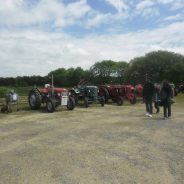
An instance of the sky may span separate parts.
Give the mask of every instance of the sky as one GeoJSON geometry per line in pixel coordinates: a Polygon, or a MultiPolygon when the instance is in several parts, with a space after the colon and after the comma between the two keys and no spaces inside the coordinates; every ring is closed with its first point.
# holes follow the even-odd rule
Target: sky
{"type": "Polygon", "coordinates": [[[125,61],[129,62],[132,58],[142,56],[151,51],[164,50],[180,53],[184,55],[184,0],[0,0],[0,77],[10,77],[34,75],[38,75],[45,76],[51,71],[58,68],[81,67],[84,69],[88,69],[96,62],[104,60],[125,61]]]}

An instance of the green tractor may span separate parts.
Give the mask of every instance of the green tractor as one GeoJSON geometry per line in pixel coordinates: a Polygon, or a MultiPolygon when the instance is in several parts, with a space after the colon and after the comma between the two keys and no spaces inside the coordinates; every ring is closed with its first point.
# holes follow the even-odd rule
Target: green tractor
{"type": "Polygon", "coordinates": [[[89,107],[89,104],[95,103],[99,103],[103,107],[105,103],[105,98],[103,96],[99,96],[99,88],[96,86],[88,84],[90,83],[80,82],[78,86],[75,87],[70,90],[71,96],[73,96],[75,99],[75,104],[78,104],[78,101],[83,101],[84,103],[84,107],[89,107]]]}

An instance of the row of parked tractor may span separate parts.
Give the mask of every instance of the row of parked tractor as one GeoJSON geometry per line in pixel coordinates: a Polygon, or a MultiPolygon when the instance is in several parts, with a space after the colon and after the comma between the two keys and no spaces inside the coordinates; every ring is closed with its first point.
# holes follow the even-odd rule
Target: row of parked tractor
{"type": "MultiPolygon", "coordinates": [[[[124,101],[126,100],[133,104],[137,103],[137,97],[143,97],[142,93],[143,89],[143,85],[139,84],[135,86],[131,85],[127,85],[115,84],[95,86],[90,84],[83,81],[76,86],[72,88],[68,89],[64,88],[57,88],[53,86],[53,81],[51,85],[47,83],[44,88],[40,88],[34,87],[29,92],[28,99],[29,105],[32,110],[36,110],[40,108],[42,104],[46,104],[46,110],[49,112],[54,112],[58,106],[66,106],[68,110],[74,110],[75,106],[82,102],[82,105],[87,108],[90,104],[95,103],[99,103],[102,107],[109,102],[114,103],[120,106],[123,105],[124,101]]],[[[18,94],[15,93],[14,90],[12,90],[6,94],[6,104],[1,108],[1,112],[11,112],[11,104],[17,104],[17,110],[19,102],[18,94]]],[[[180,92],[184,93],[184,85],[180,84],[175,86],[174,90],[175,92],[175,96],[180,92]]]]}
{"type": "Polygon", "coordinates": [[[66,106],[68,110],[73,110],[78,103],[82,102],[83,106],[87,108],[90,104],[95,103],[99,103],[102,107],[110,101],[120,106],[124,104],[124,100],[128,100],[131,104],[135,104],[138,96],[142,96],[142,90],[143,88],[141,84],[138,85],[134,87],[135,86],[129,85],[106,85],[96,86],[83,82],[84,83],[79,83],[79,85],[74,87],[70,89],[62,88],[57,88],[52,85],[46,84],[44,88],[38,88],[34,87],[34,88],[30,90],[28,99],[30,108],[33,110],[39,109],[41,106],[41,104],[46,104],[46,108],[48,112],[54,112],[57,107],[60,106],[66,106]]]}

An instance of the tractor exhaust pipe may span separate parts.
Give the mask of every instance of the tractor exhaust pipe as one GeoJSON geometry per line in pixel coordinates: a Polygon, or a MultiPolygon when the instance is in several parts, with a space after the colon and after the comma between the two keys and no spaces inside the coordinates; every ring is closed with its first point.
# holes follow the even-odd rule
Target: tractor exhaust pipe
{"type": "Polygon", "coordinates": [[[54,96],[54,82],[53,73],[51,77],[52,83],[51,81],[52,89],[52,96],[54,96]]]}

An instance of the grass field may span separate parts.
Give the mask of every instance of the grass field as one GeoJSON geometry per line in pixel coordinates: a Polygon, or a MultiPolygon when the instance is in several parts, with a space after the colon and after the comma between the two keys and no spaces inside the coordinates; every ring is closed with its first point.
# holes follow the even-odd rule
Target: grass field
{"type": "Polygon", "coordinates": [[[97,103],[86,109],[78,106],[74,111],[68,111],[63,108],[59,108],[55,113],[50,114],[45,112],[44,108],[38,111],[29,111],[26,104],[22,107],[21,111],[8,114],[0,114],[0,184],[84,184],[159,184],[182,184],[184,180],[184,110],[184,95],[180,95],[176,98],[176,102],[172,107],[173,114],[171,119],[162,120],[163,114],[154,114],[153,118],[145,117],[145,106],[140,102],[135,105],[131,105],[128,103],[121,107],[114,104],[107,105],[101,108],[97,103]]]}

